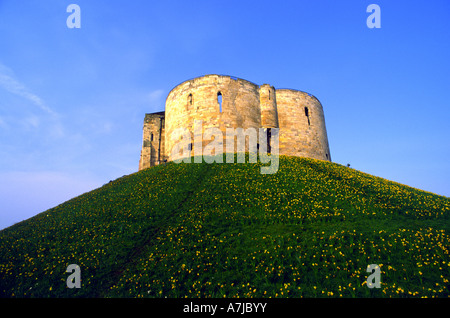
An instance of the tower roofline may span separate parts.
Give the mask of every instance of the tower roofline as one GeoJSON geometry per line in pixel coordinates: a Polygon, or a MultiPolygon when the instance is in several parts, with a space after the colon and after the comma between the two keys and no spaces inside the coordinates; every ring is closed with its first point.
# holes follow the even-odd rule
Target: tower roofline
{"type": "Polygon", "coordinates": [[[285,91],[296,92],[303,93],[316,100],[320,103],[319,99],[315,96],[314,95],[304,91],[295,89],[283,88],[278,88],[278,89],[276,88],[275,90],[276,92],[281,91],[285,91]]]}
{"type": "Polygon", "coordinates": [[[168,96],[178,87],[188,82],[191,82],[201,78],[209,77],[213,76],[224,77],[229,78],[233,80],[237,80],[249,83],[255,86],[255,87],[259,87],[261,86],[253,82],[249,81],[245,79],[230,75],[220,74],[206,74],[204,75],[198,76],[184,81],[178,84],[171,89],[167,95],[168,96]]]}
{"type": "Polygon", "coordinates": [[[158,111],[160,112],[146,113],[145,116],[156,115],[165,115],[165,111],[158,111]]]}

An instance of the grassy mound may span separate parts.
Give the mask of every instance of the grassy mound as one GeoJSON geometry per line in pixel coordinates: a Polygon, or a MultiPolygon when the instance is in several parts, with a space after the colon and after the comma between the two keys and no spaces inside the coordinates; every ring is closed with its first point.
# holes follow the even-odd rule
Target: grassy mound
{"type": "Polygon", "coordinates": [[[0,296],[5,297],[423,297],[448,297],[450,286],[450,199],[366,174],[337,164],[311,159],[281,156],[279,171],[272,175],[261,175],[260,164],[184,164],[169,163],[123,177],[0,232],[0,296]],[[67,288],[66,281],[69,274],[65,272],[70,263],[81,267],[81,288],[67,288]],[[366,283],[370,263],[380,265],[381,288],[367,288],[366,283]]]}

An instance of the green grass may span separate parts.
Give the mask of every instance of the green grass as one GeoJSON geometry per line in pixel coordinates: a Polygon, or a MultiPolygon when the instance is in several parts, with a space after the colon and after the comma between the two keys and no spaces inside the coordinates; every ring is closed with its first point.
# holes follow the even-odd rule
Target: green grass
{"type": "Polygon", "coordinates": [[[366,174],[337,164],[311,159],[280,156],[280,170],[274,175],[260,175],[260,164],[173,164],[154,167],[116,180],[0,232],[0,296],[5,297],[449,297],[450,261],[450,199],[366,174]],[[366,285],[368,264],[379,264],[381,269],[381,288],[369,289],[366,285]],[[81,269],[81,289],[66,288],[68,264],[78,264],[81,269]]]}

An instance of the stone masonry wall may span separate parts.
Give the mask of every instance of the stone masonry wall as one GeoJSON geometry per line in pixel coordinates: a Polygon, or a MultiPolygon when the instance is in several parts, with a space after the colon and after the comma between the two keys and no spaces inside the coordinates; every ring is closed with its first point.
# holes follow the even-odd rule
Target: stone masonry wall
{"type": "Polygon", "coordinates": [[[143,134],[143,143],[142,147],[140,160],[139,165],[139,171],[148,168],[148,167],[157,165],[167,160],[165,153],[165,116],[164,112],[158,112],[160,113],[146,114],[144,121],[143,134]]]}
{"type": "Polygon", "coordinates": [[[245,80],[229,76],[215,75],[207,75],[183,82],[171,90],[166,99],[165,112],[146,114],[144,121],[143,138],[143,144],[139,166],[140,170],[159,164],[167,160],[172,160],[172,149],[176,143],[194,150],[198,146],[202,148],[210,143],[215,137],[204,138],[201,145],[195,145],[195,127],[194,122],[201,120],[204,134],[206,128],[215,127],[222,131],[224,146],[223,151],[225,151],[226,136],[225,132],[226,128],[279,128],[279,154],[284,155],[300,156],[331,161],[323,109],[319,101],[313,96],[307,93],[295,90],[285,89],[276,89],[268,84],[264,84],[260,86],[245,80]],[[188,130],[192,140],[175,139],[171,138],[180,127],[188,130]]]}
{"type": "MultiPolygon", "coordinates": [[[[172,148],[176,144],[184,145],[183,139],[171,140],[172,135],[177,128],[185,128],[190,131],[192,140],[194,142],[194,121],[201,121],[203,129],[202,134],[206,128],[215,127],[219,128],[223,135],[223,147],[225,152],[226,139],[225,128],[257,128],[261,127],[261,113],[259,99],[259,86],[245,80],[233,78],[228,76],[209,75],[187,81],[174,88],[169,94],[166,101],[166,154],[171,161],[172,148]],[[218,97],[220,94],[222,98],[222,107],[220,107],[218,97]]],[[[209,144],[215,137],[203,138],[203,142],[202,146],[209,144]]],[[[197,147],[194,143],[193,148],[197,147]]]]}
{"type": "Polygon", "coordinates": [[[261,116],[261,128],[279,128],[277,105],[276,98],[276,92],[274,87],[267,84],[262,84],[259,89],[260,100],[261,116]]]}
{"type": "Polygon", "coordinates": [[[279,133],[279,152],[286,155],[306,157],[331,161],[331,157],[328,142],[323,110],[319,101],[313,96],[304,92],[294,90],[278,89],[276,92],[279,123],[280,130],[279,133]]]}

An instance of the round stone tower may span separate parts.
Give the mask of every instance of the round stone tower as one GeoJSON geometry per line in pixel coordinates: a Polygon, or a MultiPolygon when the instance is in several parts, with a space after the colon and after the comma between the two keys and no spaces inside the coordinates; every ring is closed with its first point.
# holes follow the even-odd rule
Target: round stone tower
{"type": "MultiPolygon", "coordinates": [[[[223,134],[224,152],[226,143],[226,128],[252,128],[259,129],[261,125],[261,112],[259,94],[259,86],[248,81],[228,76],[214,75],[207,75],[183,82],[171,90],[166,100],[166,154],[171,161],[172,150],[175,143],[183,147],[184,139],[172,140],[172,136],[176,136],[176,129],[186,129],[190,132],[193,145],[187,148],[192,149],[198,146],[195,141],[199,133],[203,134],[206,128],[217,127],[223,134]],[[202,131],[197,130],[200,121],[202,125],[202,131]]],[[[202,148],[214,140],[214,136],[203,136],[202,148]]]]}
{"type": "Polygon", "coordinates": [[[321,104],[318,99],[311,95],[301,91],[286,89],[277,89],[276,92],[278,115],[280,131],[279,132],[279,153],[286,155],[306,157],[331,161],[331,157],[328,142],[323,109],[321,104]]]}
{"type": "MultiPolygon", "coordinates": [[[[144,141],[141,153],[140,169],[144,169],[150,166],[175,159],[172,155],[175,145],[188,150],[189,155],[198,155],[197,150],[203,149],[211,143],[217,143],[211,149],[226,153],[228,144],[236,145],[236,136],[227,136],[226,128],[242,129],[255,128],[258,134],[260,127],[267,138],[269,150],[271,136],[279,136],[279,155],[299,156],[331,161],[323,109],[321,103],[313,96],[302,91],[287,89],[276,89],[268,84],[258,85],[243,79],[233,77],[213,74],[195,78],[179,84],[170,91],[166,99],[165,112],[147,114],[144,123],[144,141]],[[180,131],[188,134],[188,138],[180,137],[180,131]],[[273,129],[279,129],[278,134],[273,129]],[[219,132],[221,139],[217,140],[219,132]]],[[[244,151],[248,151],[247,142],[244,151]]]]}

